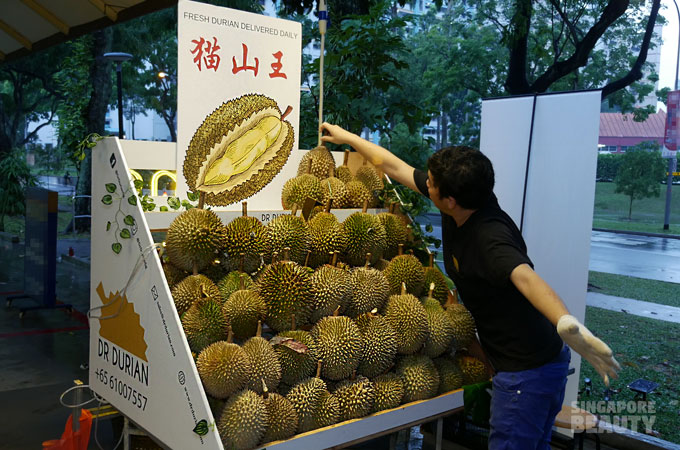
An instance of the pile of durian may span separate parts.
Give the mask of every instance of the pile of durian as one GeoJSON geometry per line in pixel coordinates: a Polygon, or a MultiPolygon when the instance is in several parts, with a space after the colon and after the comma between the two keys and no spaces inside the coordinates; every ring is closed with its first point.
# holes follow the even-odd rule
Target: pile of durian
{"type": "Polygon", "coordinates": [[[445,279],[431,259],[427,268],[412,254],[402,252],[409,235],[401,216],[386,212],[375,215],[357,211],[340,223],[329,210],[329,201],[325,209],[307,221],[295,213],[280,216],[265,225],[248,214],[244,203],[243,215],[224,225],[213,211],[193,208],[179,215],[169,227],[162,257],[165,274],[225,448],[246,449],[265,443],[434,396],[488,378],[484,363],[462,352],[475,336],[475,324],[469,312],[461,304],[451,302],[445,279]]]}
{"type": "MultiPolygon", "coordinates": [[[[306,199],[310,198],[323,205],[331,201],[333,209],[350,208],[362,208],[366,201],[371,208],[379,206],[384,188],[382,177],[374,167],[369,165],[364,159],[364,165],[358,168],[354,175],[350,170],[348,164],[349,149],[345,151],[343,164],[336,168],[335,161],[329,150],[324,146],[319,146],[307,152],[299,163],[297,176],[287,181],[282,189],[281,200],[283,209],[291,210],[295,207],[301,210],[306,199]]],[[[315,213],[322,208],[317,208],[315,213]]]]}

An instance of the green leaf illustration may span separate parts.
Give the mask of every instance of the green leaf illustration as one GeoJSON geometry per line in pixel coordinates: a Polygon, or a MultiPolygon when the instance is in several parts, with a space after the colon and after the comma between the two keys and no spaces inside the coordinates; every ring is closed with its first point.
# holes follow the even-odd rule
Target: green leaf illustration
{"type": "Polygon", "coordinates": [[[111,227],[111,222],[109,221],[107,222],[106,231],[109,231],[111,227]]]}
{"type": "Polygon", "coordinates": [[[193,430],[193,432],[199,435],[199,436],[203,436],[207,434],[209,430],[208,424],[206,420],[204,419],[203,419],[198,422],[193,430]]]}
{"type": "Polygon", "coordinates": [[[179,198],[177,197],[169,197],[167,201],[169,207],[173,209],[173,210],[177,210],[181,207],[181,203],[179,198]]]}
{"type": "Polygon", "coordinates": [[[116,184],[112,183],[107,183],[105,186],[107,191],[110,193],[114,193],[115,192],[117,187],[116,184]]]}
{"type": "Polygon", "coordinates": [[[161,212],[168,212],[169,210],[167,206],[161,206],[160,209],[161,212]]]}
{"type": "Polygon", "coordinates": [[[112,204],[113,199],[111,195],[110,194],[106,194],[108,195],[103,196],[101,200],[103,204],[110,205],[112,204]]]}
{"type": "Polygon", "coordinates": [[[131,226],[135,224],[135,220],[131,215],[127,215],[124,219],[124,223],[127,225],[131,226]]]}
{"type": "Polygon", "coordinates": [[[122,249],[122,244],[119,243],[115,243],[111,246],[114,253],[119,254],[122,249]]]}
{"type": "Polygon", "coordinates": [[[194,193],[190,191],[188,192],[187,193],[187,198],[192,201],[196,201],[198,200],[200,195],[198,193],[194,193]]]}
{"type": "Polygon", "coordinates": [[[129,229],[125,228],[120,231],[120,236],[125,239],[129,239],[131,236],[129,229]]]}
{"type": "Polygon", "coordinates": [[[128,200],[127,198],[129,204],[135,206],[133,205],[137,205],[137,199],[136,195],[131,195],[133,196],[128,197],[128,200]]]}
{"type": "Polygon", "coordinates": [[[143,188],[144,182],[141,180],[134,180],[134,186],[137,190],[141,190],[143,188]]]}

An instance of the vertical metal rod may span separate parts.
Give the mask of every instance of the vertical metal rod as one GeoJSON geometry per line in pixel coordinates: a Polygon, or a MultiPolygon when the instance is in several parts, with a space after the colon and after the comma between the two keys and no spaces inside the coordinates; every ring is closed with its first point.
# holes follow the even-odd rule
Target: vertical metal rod
{"type": "Polygon", "coordinates": [[[122,90],[122,62],[117,62],[117,70],[116,68],[117,76],[118,112],[119,129],[119,133],[118,135],[120,139],[123,139],[124,134],[123,129],[123,113],[122,90]]]}
{"type": "MultiPolygon", "coordinates": [[[[320,127],[323,122],[323,109],[324,87],[324,59],[325,37],[325,33],[321,35],[320,60],[320,65],[319,100],[319,108],[318,123],[320,127]]],[[[318,135],[318,142],[317,146],[321,146],[321,138],[322,134],[320,129],[318,135]]]]}

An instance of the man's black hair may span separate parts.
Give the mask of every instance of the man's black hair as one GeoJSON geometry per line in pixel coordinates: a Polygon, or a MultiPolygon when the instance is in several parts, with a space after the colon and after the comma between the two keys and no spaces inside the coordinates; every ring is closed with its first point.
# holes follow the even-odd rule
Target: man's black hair
{"type": "Polygon", "coordinates": [[[433,154],[428,161],[428,168],[432,175],[434,186],[438,188],[440,197],[453,197],[460,206],[467,209],[479,209],[485,204],[493,192],[494,182],[494,171],[490,160],[478,150],[467,146],[452,146],[443,148],[433,154]]]}

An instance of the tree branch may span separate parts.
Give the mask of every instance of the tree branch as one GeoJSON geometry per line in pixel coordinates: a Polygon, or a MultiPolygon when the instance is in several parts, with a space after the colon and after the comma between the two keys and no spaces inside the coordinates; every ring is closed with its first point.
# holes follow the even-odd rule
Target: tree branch
{"type": "Polygon", "coordinates": [[[643,75],[642,68],[646,60],[648,51],[653,33],[660,6],[660,0],[654,0],[646,28],[645,33],[638,57],[628,73],[623,77],[608,84],[602,89],[602,99],[616,91],[624,88],[641,79],[643,75]]]}
{"type": "Polygon", "coordinates": [[[558,0],[550,0],[550,2],[562,20],[562,21],[567,27],[573,43],[575,47],[580,39],[579,31],[569,19],[566,14],[561,8],[558,0]]]}
{"type": "Polygon", "coordinates": [[[506,91],[511,94],[519,94],[529,92],[529,85],[527,79],[527,65],[528,39],[530,28],[532,12],[532,0],[515,0],[515,11],[509,25],[509,32],[505,37],[510,53],[509,57],[508,74],[505,84],[506,91]]]}

